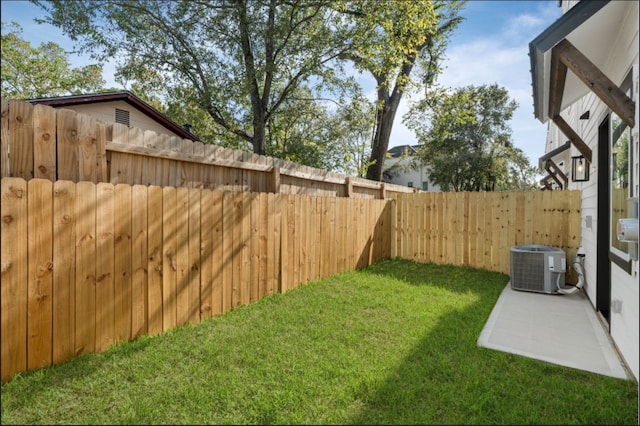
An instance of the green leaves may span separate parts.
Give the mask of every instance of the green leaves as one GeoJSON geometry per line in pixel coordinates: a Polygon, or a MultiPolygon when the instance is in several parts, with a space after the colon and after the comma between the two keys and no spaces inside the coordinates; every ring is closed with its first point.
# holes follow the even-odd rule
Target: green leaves
{"type": "Polygon", "coordinates": [[[416,132],[422,146],[419,152],[420,158],[430,169],[430,180],[444,190],[465,191],[483,191],[529,189],[533,188],[535,171],[522,151],[514,147],[511,140],[511,129],[508,123],[518,105],[515,101],[509,99],[507,89],[494,85],[468,86],[449,92],[442,90],[435,90],[428,93],[425,99],[415,105],[405,117],[406,124],[416,132]]]}
{"type": "Polygon", "coordinates": [[[98,65],[89,65],[82,67],[72,68],[67,55],[63,48],[52,42],[44,43],[37,47],[33,47],[21,37],[22,33],[21,27],[15,23],[8,25],[2,24],[3,28],[8,27],[10,31],[1,36],[2,53],[1,72],[2,97],[23,99],[58,96],[64,95],[96,92],[103,88],[105,82],[102,78],[102,67],[98,65]]]}

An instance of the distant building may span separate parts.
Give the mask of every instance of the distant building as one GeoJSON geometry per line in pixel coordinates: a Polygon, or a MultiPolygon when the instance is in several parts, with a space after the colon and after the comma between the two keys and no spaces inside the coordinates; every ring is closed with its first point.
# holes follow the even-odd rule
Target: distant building
{"type": "Polygon", "coordinates": [[[393,184],[416,188],[423,191],[439,192],[440,188],[429,181],[428,176],[428,168],[420,162],[416,154],[420,145],[402,145],[391,148],[387,151],[389,156],[385,161],[385,168],[383,174],[383,181],[393,184]]]}
{"type": "Polygon", "coordinates": [[[50,106],[54,108],[62,108],[72,110],[78,113],[91,116],[103,122],[109,123],[114,122],[141,129],[154,131],[159,134],[165,134],[195,141],[200,141],[197,137],[191,133],[191,127],[188,123],[182,126],[174,122],[145,102],[128,91],[120,91],[91,94],[32,99],[27,100],[33,104],[40,104],[50,106]]]}

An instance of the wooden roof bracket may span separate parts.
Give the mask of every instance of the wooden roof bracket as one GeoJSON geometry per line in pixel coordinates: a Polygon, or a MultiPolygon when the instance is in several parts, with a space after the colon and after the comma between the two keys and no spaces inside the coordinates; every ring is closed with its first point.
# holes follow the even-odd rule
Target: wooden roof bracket
{"type": "Polygon", "coordinates": [[[549,97],[549,117],[567,137],[590,164],[592,160],[592,153],[589,147],[560,115],[560,108],[566,80],[567,69],[569,69],[599,98],[628,125],[633,128],[635,124],[635,102],[630,98],[586,57],[565,38],[552,49],[549,97]]]}
{"type": "Polygon", "coordinates": [[[553,179],[558,185],[562,189],[566,189],[568,186],[568,178],[562,171],[558,165],[549,158],[545,163],[545,170],[549,173],[549,177],[553,178],[553,179]]]}
{"type": "Polygon", "coordinates": [[[551,175],[547,175],[542,179],[540,180],[540,184],[544,187],[540,189],[544,190],[553,190],[553,188],[551,184],[549,182],[550,177],[551,179],[551,175]]]}

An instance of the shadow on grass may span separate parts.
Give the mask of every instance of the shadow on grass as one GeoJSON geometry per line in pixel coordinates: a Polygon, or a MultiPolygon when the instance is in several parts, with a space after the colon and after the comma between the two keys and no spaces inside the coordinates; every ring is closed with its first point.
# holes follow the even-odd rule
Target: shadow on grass
{"type": "Polygon", "coordinates": [[[463,309],[451,311],[440,317],[437,324],[387,377],[384,382],[368,388],[363,388],[358,396],[364,406],[350,424],[635,424],[639,418],[633,408],[638,404],[632,392],[627,393],[617,407],[602,411],[601,406],[613,403],[600,386],[616,388],[617,380],[477,346],[477,340],[501,292],[508,281],[508,276],[490,271],[447,265],[421,264],[401,259],[379,262],[367,269],[366,273],[389,276],[415,286],[434,286],[458,293],[473,293],[478,296],[477,301],[463,309]]]}

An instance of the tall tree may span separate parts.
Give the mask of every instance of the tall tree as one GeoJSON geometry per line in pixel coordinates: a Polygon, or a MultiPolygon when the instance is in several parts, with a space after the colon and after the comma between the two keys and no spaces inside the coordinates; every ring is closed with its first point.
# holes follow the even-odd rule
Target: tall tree
{"type": "Polygon", "coordinates": [[[213,121],[227,132],[249,143],[255,153],[266,154],[267,124],[297,88],[314,77],[314,84],[320,84],[334,72],[326,65],[349,49],[349,29],[338,24],[339,14],[330,8],[331,0],[220,0],[204,1],[182,0],[170,1],[156,0],[142,1],[112,0],[101,2],[99,8],[92,0],[74,1],[55,0],[48,2],[31,0],[47,13],[44,21],[59,27],[74,40],[78,41],[82,49],[102,58],[119,58],[124,73],[135,79],[144,79],[151,70],[162,75],[166,89],[190,87],[198,106],[207,112],[213,121]],[[335,31],[341,28],[347,32],[339,33],[335,31]]]}
{"type": "Polygon", "coordinates": [[[368,0],[342,2],[340,8],[350,19],[358,30],[354,39],[354,48],[339,56],[343,59],[351,60],[358,70],[370,73],[376,81],[377,101],[377,112],[375,120],[375,131],[372,139],[370,159],[366,177],[372,180],[382,181],[383,170],[393,124],[401,99],[408,90],[422,86],[431,86],[441,70],[441,64],[448,38],[463,18],[457,15],[466,1],[446,0],[386,1],[368,0]]]}
{"type": "Polygon", "coordinates": [[[43,43],[38,47],[32,47],[30,43],[22,38],[22,28],[16,23],[6,24],[2,23],[3,33],[1,37],[1,93],[3,97],[9,98],[26,99],[77,94],[100,91],[106,85],[102,77],[102,67],[98,65],[89,65],[81,67],[71,67],[68,55],[62,47],[52,42],[43,43]]]}
{"type": "Polygon", "coordinates": [[[429,179],[446,191],[482,191],[531,189],[535,187],[535,168],[530,165],[528,160],[521,149],[514,147],[511,138],[511,129],[508,123],[518,105],[516,101],[510,99],[506,89],[495,85],[469,86],[456,89],[452,92],[441,89],[431,90],[425,98],[411,108],[405,119],[409,128],[415,131],[421,146],[418,152],[420,159],[429,169],[429,179]]]}

